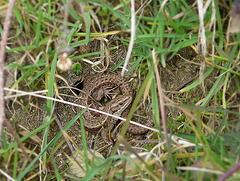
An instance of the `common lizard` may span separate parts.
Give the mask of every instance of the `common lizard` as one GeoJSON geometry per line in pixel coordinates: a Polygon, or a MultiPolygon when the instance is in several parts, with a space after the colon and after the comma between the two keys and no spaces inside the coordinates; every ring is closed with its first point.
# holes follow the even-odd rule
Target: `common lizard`
{"type": "MultiPolygon", "coordinates": [[[[96,102],[100,101],[104,94],[105,88],[110,86],[114,87],[118,87],[121,93],[122,94],[117,96],[107,103],[103,109],[103,111],[120,117],[125,110],[124,116],[128,114],[129,109],[127,109],[130,104],[132,100],[132,94],[133,96],[132,90],[130,84],[121,77],[115,74],[97,74],[93,76],[88,76],[85,78],[83,88],[79,95],[80,97],[78,103],[86,107],[90,105],[94,108],[99,108],[99,106],[96,102]]],[[[103,127],[105,128],[109,124],[111,119],[106,115],[101,114],[97,114],[87,109],[82,115],[84,127],[90,130],[94,131],[99,130],[103,127]]],[[[149,130],[132,124],[129,124],[127,131],[136,134],[143,134],[149,130]]],[[[152,122],[148,122],[146,126],[152,126],[152,122]]],[[[105,138],[103,139],[108,142],[105,138]]],[[[103,134],[102,135],[104,138],[103,134]]]]}

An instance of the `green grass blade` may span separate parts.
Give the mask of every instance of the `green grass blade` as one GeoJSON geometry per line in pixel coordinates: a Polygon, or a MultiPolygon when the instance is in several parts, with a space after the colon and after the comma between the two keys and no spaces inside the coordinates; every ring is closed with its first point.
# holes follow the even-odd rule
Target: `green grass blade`
{"type": "Polygon", "coordinates": [[[14,163],[13,167],[14,165],[13,174],[13,178],[16,179],[17,172],[18,166],[17,162],[18,164],[18,151],[17,147],[15,147],[14,159],[14,163]]]}
{"type": "Polygon", "coordinates": [[[37,79],[44,74],[45,74],[48,68],[49,67],[45,67],[45,68],[37,73],[26,85],[30,85],[37,79]]]}
{"type": "Polygon", "coordinates": [[[85,12],[86,16],[86,18],[88,25],[86,28],[86,35],[85,40],[85,44],[88,44],[90,36],[90,32],[91,22],[90,13],[89,12],[85,12]]]}
{"type": "Polygon", "coordinates": [[[206,97],[205,98],[205,99],[201,106],[205,107],[209,102],[215,94],[221,84],[225,77],[225,74],[221,75],[223,76],[220,76],[214,84],[213,86],[206,97]]]}
{"type": "MultiPolygon", "coordinates": [[[[53,96],[53,92],[54,86],[53,88],[54,83],[55,73],[57,61],[57,53],[55,53],[51,66],[51,70],[48,84],[48,92],[47,96],[52,98],[53,96]]],[[[51,110],[53,106],[53,100],[47,100],[47,105],[51,110]]],[[[49,115],[51,114],[49,113],[48,113],[49,115]]]]}
{"type": "Polygon", "coordinates": [[[35,44],[37,48],[39,46],[39,42],[41,37],[41,30],[42,16],[42,11],[43,10],[39,9],[38,14],[38,19],[36,27],[36,39],[35,44]]]}
{"type": "Polygon", "coordinates": [[[54,160],[55,159],[51,159],[52,162],[54,167],[54,173],[56,177],[57,181],[62,181],[62,179],[59,172],[58,173],[58,169],[54,160]]]}
{"type": "MultiPolygon", "coordinates": [[[[84,126],[82,118],[82,116],[80,116],[81,133],[82,137],[83,149],[85,157],[86,170],[89,171],[90,165],[89,167],[88,152],[88,148],[86,139],[84,126]]],[[[87,108],[82,111],[83,113],[87,108]]]]}
{"type": "Polygon", "coordinates": [[[7,53],[11,52],[20,51],[32,50],[38,47],[35,45],[25,45],[27,46],[18,47],[10,49],[7,49],[6,51],[7,53]]]}
{"type": "Polygon", "coordinates": [[[121,22],[125,22],[123,23],[127,24],[128,28],[132,27],[131,26],[131,23],[129,19],[128,19],[122,14],[117,10],[113,10],[115,9],[111,6],[107,4],[102,2],[102,6],[108,9],[117,17],[123,21],[121,22]]]}

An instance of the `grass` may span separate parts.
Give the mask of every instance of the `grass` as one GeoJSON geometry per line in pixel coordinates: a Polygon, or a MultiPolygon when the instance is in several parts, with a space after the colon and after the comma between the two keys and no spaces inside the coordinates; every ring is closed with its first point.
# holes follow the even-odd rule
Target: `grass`
{"type": "MultiPolygon", "coordinates": [[[[130,39],[131,20],[130,1],[117,1],[111,4],[97,0],[93,2],[82,1],[81,5],[86,12],[82,14],[76,5],[62,6],[67,2],[59,0],[48,1],[44,0],[36,2],[18,0],[14,8],[14,21],[10,34],[7,52],[8,56],[5,67],[9,70],[15,71],[14,80],[10,86],[11,90],[6,93],[7,105],[6,109],[7,119],[11,126],[7,126],[2,135],[3,146],[0,150],[0,170],[2,174],[1,179],[24,180],[54,179],[59,180],[68,178],[78,180],[70,166],[72,162],[84,176],[81,180],[157,180],[161,179],[172,180],[215,180],[219,179],[239,162],[239,84],[239,61],[240,37],[239,33],[228,34],[228,25],[232,1],[212,1],[209,6],[204,17],[205,36],[207,43],[207,56],[195,61],[196,54],[203,54],[200,48],[205,49],[199,40],[199,25],[198,6],[185,0],[165,2],[154,0],[150,3],[144,3],[136,2],[136,37],[127,75],[133,79],[132,83],[136,94],[131,110],[122,129],[118,140],[106,158],[98,157],[97,153],[105,154],[95,145],[91,147],[83,125],[81,124],[80,144],[73,140],[69,132],[79,120],[82,123],[81,113],[73,115],[59,132],[52,132],[57,112],[55,98],[60,96],[65,98],[59,85],[59,76],[63,81],[67,73],[62,74],[56,67],[59,56],[58,51],[62,50],[68,52],[73,63],[79,63],[80,72],[84,73],[84,65],[91,67],[94,63],[91,57],[101,55],[108,50],[98,50],[80,55],[75,53],[80,46],[95,41],[101,37],[108,39],[109,35],[119,34],[123,35],[119,39],[123,45],[128,46],[130,39]],[[128,142],[125,138],[127,126],[137,110],[143,102],[145,107],[150,107],[155,124],[155,131],[149,134],[150,138],[142,141],[142,146],[128,142]],[[176,69],[183,70],[175,78],[184,77],[186,70],[182,68],[186,65],[185,59],[181,59],[181,67],[176,66],[170,70],[169,61],[177,62],[176,58],[179,54],[189,61],[188,66],[192,62],[198,64],[199,72],[194,81],[177,90],[167,87],[172,96],[164,97],[161,86],[169,80],[163,79],[163,75],[171,71],[173,75],[176,69]],[[75,146],[77,157],[82,157],[84,163],[77,163],[78,158],[69,158],[68,151],[61,148],[66,145],[63,135],[75,146]],[[29,118],[25,115],[37,114],[30,111],[34,108],[42,111],[39,121],[43,122],[39,125],[27,127],[29,118]],[[44,103],[39,99],[35,99],[35,91],[47,90],[44,103]],[[11,97],[17,89],[31,92],[32,96],[26,94],[22,97],[11,97]],[[19,126],[29,131],[22,135],[18,134],[19,126]],[[161,83],[158,82],[156,68],[160,71],[161,83]],[[34,142],[34,135],[41,139],[41,143],[34,142]],[[191,50],[183,55],[179,52],[187,48],[191,50]],[[71,18],[63,17],[66,10],[71,18]],[[88,65],[83,58],[93,62],[88,65]],[[191,58],[190,52],[194,52],[195,56],[191,58]],[[67,155],[59,158],[58,154],[67,155]],[[103,27],[108,27],[106,33],[103,27]],[[164,98],[164,104],[159,99],[164,98]],[[145,104],[148,100],[152,104],[145,104]],[[70,164],[66,158],[71,159],[70,164]]],[[[121,59],[107,70],[119,72],[125,60],[121,59]]],[[[237,169],[232,176],[227,174],[229,180],[239,180],[240,173],[237,169]]],[[[4,10],[7,6],[5,1],[0,6],[0,11],[4,10]]],[[[108,48],[111,51],[118,49],[118,44],[108,48]]],[[[3,29],[2,24],[0,30],[1,35],[3,29]]],[[[175,83],[173,80],[172,85],[179,86],[175,83]]]]}

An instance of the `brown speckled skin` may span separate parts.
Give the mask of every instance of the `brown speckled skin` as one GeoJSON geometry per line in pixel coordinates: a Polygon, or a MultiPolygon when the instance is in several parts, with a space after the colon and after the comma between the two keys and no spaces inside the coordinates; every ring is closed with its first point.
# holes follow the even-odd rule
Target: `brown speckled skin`
{"type": "MultiPolygon", "coordinates": [[[[127,95],[132,97],[132,90],[130,84],[124,80],[124,79],[117,75],[113,74],[96,74],[98,75],[91,76],[87,76],[85,79],[84,83],[84,87],[80,94],[79,104],[86,106],[89,106],[88,101],[91,100],[90,96],[92,95],[94,91],[100,87],[107,85],[112,85],[118,87],[121,92],[122,95],[127,95]]],[[[83,114],[83,121],[84,125],[87,129],[94,130],[98,130],[103,127],[100,125],[106,126],[107,122],[107,117],[109,117],[105,115],[97,116],[92,114],[92,111],[86,110],[83,114]],[[101,125],[100,123],[101,120],[101,125]]],[[[109,113],[114,113],[112,112],[111,112],[109,103],[111,104],[111,102],[109,102],[106,106],[104,110],[102,110],[109,113]]],[[[97,108],[94,106],[93,106],[93,107],[97,108]]]]}
{"type": "MultiPolygon", "coordinates": [[[[89,106],[89,101],[90,100],[91,100],[90,96],[97,90],[101,87],[107,86],[112,85],[110,86],[118,87],[121,92],[121,95],[116,97],[115,99],[119,99],[124,98],[124,96],[130,97],[131,101],[132,99],[132,90],[130,84],[121,77],[115,74],[97,74],[93,76],[87,76],[84,81],[84,87],[80,94],[80,98],[78,103],[84,106],[89,106]]],[[[102,124],[105,128],[107,125],[108,116],[104,115],[95,114],[91,111],[87,110],[83,113],[83,121],[85,128],[89,129],[90,130],[98,130],[102,128],[102,124]],[[101,125],[100,123],[101,120],[101,125]]],[[[143,134],[148,131],[147,129],[131,124],[130,124],[128,128],[128,132],[130,132],[134,134],[143,134]]],[[[116,101],[113,99],[106,105],[103,111],[113,114],[114,114],[113,110],[111,108],[111,104],[116,101]]],[[[125,109],[124,115],[125,118],[130,110],[125,110],[127,107],[125,107],[125,108],[115,115],[120,116],[121,116],[122,113],[125,109]]],[[[146,125],[150,127],[152,126],[152,122],[151,121],[146,125]]],[[[90,107],[92,107],[97,108],[96,104],[94,105],[90,107]]],[[[92,104],[93,102],[94,101],[90,101],[92,104]]],[[[130,104],[128,102],[127,106],[130,104]]]]}

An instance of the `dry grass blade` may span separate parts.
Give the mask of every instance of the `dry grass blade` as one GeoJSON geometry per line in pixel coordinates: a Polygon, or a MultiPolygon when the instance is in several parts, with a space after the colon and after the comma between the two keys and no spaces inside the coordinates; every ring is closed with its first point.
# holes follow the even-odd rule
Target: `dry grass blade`
{"type": "Polygon", "coordinates": [[[124,76],[126,69],[127,66],[129,61],[130,57],[131,56],[133,47],[136,34],[136,19],[135,8],[135,4],[134,0],[131,0],[131,38],[129,44],[127,53],[124,64],[121,74],[121,76],[124,76]]]}
{"type": "Polygon", "coordinates": [[[8,179],[12,181],[15,181],[15,179],[14,179],[8,174],[1,169],[0,168],[0,173],[6,177],[8,179]]]}
{"type": "MultiPolygon", "coordinates": [[[[79,107],[84,109],[87,108],[86,106],[84,106],[77,104],[66,101],[59,99],[57,99],[41,95],[34,93],[22,91],[16,90],[5,88],[4,89],[4,90],[10,91],[18,93],[22,93],[21,94],[16,95],[19,96],[29,95],[37,97],[42,98],[49,100],[51,100],[62,103],[67,104],[74,106],[79,107]]],[[[94,111],[98,113],[107,115],[108,116],[112,117],[116,119],[119,119],[123,121],[126,121],[126,119],[112,114],[110,114],[106,112],[99,110],[88,107],[89,111],[90,110],[93,111],[94,111]]],[[[153,131],[158,132],[158,130],[154,129],[133,121],[130,121],[131,124],[134,124],[141,127],[146,128],[153,131]]],[[[5,97],[8,98],[9,98],[9,96],[5,97]]],[[[10,97],[14,97],[16,96],[12,96],[10,97]]]]}
{"type": "Polygon", "coordinates": [[[169,150],[170,148],[168,136],[167,129],[166,119],[166,115],[164,103],[163,93],[161,85],[161,81],[159,75],[159,71],[158,73],[156,58],[155,49],[152,50],[152,55],[154,66],[155,73],[158,90],[159,98],[160,109],[161,113],[162,122],[164,133],[164,134],[167,144],[169,150]]]}

